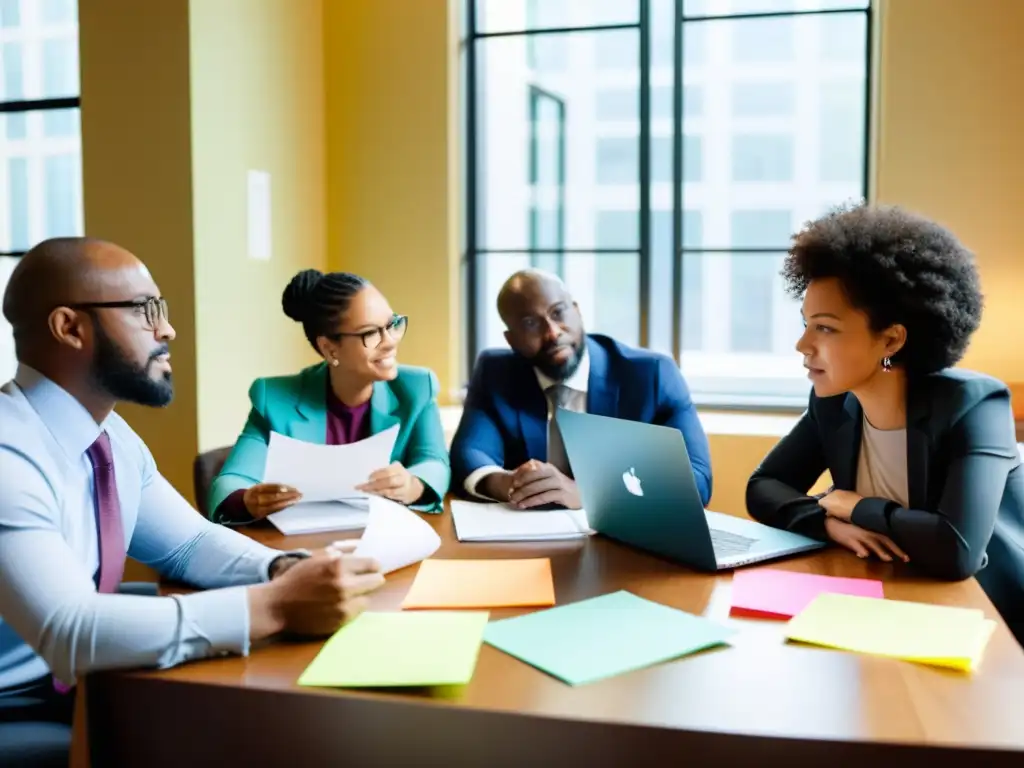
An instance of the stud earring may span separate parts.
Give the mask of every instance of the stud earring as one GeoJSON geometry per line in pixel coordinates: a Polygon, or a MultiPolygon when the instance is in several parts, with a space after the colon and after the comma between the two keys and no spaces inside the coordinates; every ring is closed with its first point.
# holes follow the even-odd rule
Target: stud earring
{"type": "Polygon", "coordinates": [[[891,371],[892,365],[891,360],[889,356],[885,356],[882,361],[883,372],[887,373],[891,371]]]}
{"type": "Polygon", "coordinates": [[[339,364],[338,358],[334,358],[331,361],[331,365],[336,368],[339,364]]]}

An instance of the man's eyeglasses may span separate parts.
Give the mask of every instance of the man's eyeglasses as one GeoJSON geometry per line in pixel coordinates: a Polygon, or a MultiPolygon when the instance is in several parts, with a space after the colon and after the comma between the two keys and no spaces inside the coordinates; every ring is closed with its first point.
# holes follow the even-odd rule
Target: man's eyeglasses
{"type": "Polygon", "coordinates": [[[552,307],[543,315],[531,315],[521,318],[518,324],[519,328],[525,333],[533,335],[544,331],[553,323],[556,325],[562,325],[565,321],[571,306],[561,303],[552,307]]]}
{"type": "Polygon", "coordinates": [[[122,308],[131,309],[144,316],[147,327],[151,330],[158,330],[162,324],[169,321],[169,314],[167,300],[161,297],[148,297],[150,298],[128,301],[98,302],[71,304],[66,306],[73,309],[112,308],[122,308]]]}
{"type": "Polygon", "coordinates": [[[384,341],[385,333],[394,341],[400,341],[405,334],[408,324],[408,317],[403,315],[395,315],[387,325],[369,330],[355,333],[337,333],[332,336],[335,340],[345,337],[356,337],[361,338],[364,347],[371,349],[377,348],[384,341]]]}

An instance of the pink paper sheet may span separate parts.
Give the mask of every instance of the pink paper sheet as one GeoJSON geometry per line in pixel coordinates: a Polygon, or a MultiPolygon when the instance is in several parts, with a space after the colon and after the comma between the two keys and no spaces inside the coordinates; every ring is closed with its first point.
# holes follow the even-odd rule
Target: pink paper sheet
{"type": "Polygon", "coordinates": [[[770,618],[788,619],[798,614],[821,593],[834,593],[875,598],[884,598],[882,581],[875,580],[826,576],[773,569],[737,571],[733,576],[731,615],[770,618]]]}

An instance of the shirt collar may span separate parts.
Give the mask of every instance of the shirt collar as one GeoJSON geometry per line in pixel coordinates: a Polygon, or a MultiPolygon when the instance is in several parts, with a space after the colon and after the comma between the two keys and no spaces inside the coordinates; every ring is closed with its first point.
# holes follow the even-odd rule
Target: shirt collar
{"type": "Polygon", "coordinates": [[[582,347],[582,352],[579,364],[574,372],[568,379],[559,382],[550,378],[536,368],[533,368],[542,391],[546,391],[550,387],[557,384],[561,384],[577,392],[584,393],[588,392],[588,386],[590,365],[586,342],[582,347]]]}
{"type": "Polygon", "coordinates": [[[34,369],[24,364],[20,364],[14,380],[29,404],[68,457],[74,459],[81,457],[100,435],[103,427],[97,424],[87,410],[67,391],[34,369]]]}

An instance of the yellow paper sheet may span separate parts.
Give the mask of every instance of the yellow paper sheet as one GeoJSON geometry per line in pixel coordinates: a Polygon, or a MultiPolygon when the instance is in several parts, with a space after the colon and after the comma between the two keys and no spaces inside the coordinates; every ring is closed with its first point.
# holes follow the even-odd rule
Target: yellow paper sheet
{"type": "Polygon", "coordinates": [[[555,605],[554,588],[549,558],[510,560],[424,560],[402,606],[406,609],[447,609],[550,606],[555,605]]]}
{"type": "Polygon", "coordinates": [[[836,594],[822,594],[787,624],[786,637],[791,640],[844,650],[879,655],[972,672],[979,664],[995,625],[978,610],[836,594]]]}

